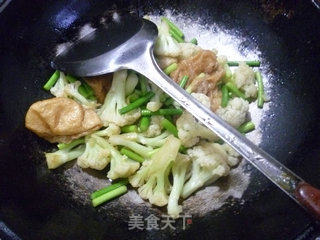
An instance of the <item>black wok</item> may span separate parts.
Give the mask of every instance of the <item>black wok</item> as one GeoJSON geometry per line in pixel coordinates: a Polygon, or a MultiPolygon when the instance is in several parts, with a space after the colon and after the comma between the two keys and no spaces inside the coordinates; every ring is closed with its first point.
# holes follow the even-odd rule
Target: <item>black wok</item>
{"type": "MultiPolygon", "coordinates": [[[[211,211],[201,217],[193,216],[185,231],[178,226],[176,230],[128,231],[129,215],[140,214],[146,217],[152,213],[156,215],[161,214],[161,209],[150,208],[142,204],[137,206],[129,201],[114,200],[100,208],[94,209],[90,206],[88,199],[88,186],[92,185],[91,178],[101,182],[105,178],[104,173],[86,172],[89,177],[81,180],[82,186],[73,186],[66,179],[65,172],[71,169],[73,162],[55,171],[47,170],[42,152],[52,150],[53,146],[24,129],[24,116],[30,104],[38,100],[51,96],[40,89],[52,71],[49,64],[55,53],[56,45],[73,39],[81,26],[89,22],[94,26],[98,25],[102,16],[108,21],[114,11],[127,12],[142,15],[151,11],[162,12],[165,8],[174,9],[195,19],[201,17],[203,23],[216,24],[242,39],[239,49],[245,51],[258,47],[261,52],[260,58],[263,65],[269,65],[267,75],[272,83],[270,107],[260,126],[262,134],[262,142],[260,146],[316,187],[320,187],[320,117],[319,99],[320,57],[320,13],[316,2],[306,1],[247,0],[241,1],[206,0],[162,1],[125,0],[121,1],[21,1],[17,0],[11,2],[0,14],[0,221],[0,239],[14,239],[14,233],[23,239],[224,239],[313,239],[317,232],[317,227],[309,216],[302,209],[270,183],[259,173],[248,165],[247,170],[251,172],[251,181],[241,200],[237,199],[230,199],[217,211],[211,211]],[[11,234],[5,226],[11,229],[11,234]]],[[[0,3],[0,9],[6,4],[0,3]]]]}

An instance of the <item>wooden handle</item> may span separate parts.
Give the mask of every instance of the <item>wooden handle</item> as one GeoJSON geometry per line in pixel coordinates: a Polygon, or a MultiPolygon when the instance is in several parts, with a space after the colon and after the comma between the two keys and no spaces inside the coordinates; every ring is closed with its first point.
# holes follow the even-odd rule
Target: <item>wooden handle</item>
{"type": "Polygon", "coordinates": [[[297,200],[313,214],[317,219],[318,220],[320,220],[320,190],[316,188],[305,182],[301,182],[298,186],[296,192],[296,196],[297,200]]]}

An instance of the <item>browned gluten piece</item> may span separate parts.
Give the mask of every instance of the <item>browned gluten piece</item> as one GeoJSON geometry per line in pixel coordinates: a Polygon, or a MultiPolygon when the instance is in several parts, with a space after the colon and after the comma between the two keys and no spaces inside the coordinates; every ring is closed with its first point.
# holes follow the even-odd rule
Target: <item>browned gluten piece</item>
{"type": "Polygon", "coordinates": [[[200,50],[197,54],[185,60],[183,60],[178,64],[178,68],[173,72],[170,75],[173,80],[178,83],[185,75],[189,77],[188,86],[192,86],[192,92],[201,93],[205,94],[210,98],[211,104],[211,108],[214,112],[220,105],[221,101],[221,91],[217,88],[217,84],[225,74],[224,68],[220,65],[214,52],[207,50],[200,50]],[[198,77],[201,73],[205,73],[205,77],[198,77]]]}
{"type": "Polygon", "coordinates": [[[55,142],[63,142],[67,143],[73,140],[86,135],[102,127],[102,122],[94,110],[85,108],[74,100],[67,98],[53,98],[36,102],[30,106],[25,118],[25,126],[36,134],[52,143],[55,142]]]}
{"type": "Polygon", "coordinates": [[[86,81],[86,82],[93,90],[98,102],[101,103],[103,103],[107,93],[111,87],[112,82],[113,74],[106,74],[108,75],[104,75],[92,77],[87,77],[83,79],[86,81]]]}

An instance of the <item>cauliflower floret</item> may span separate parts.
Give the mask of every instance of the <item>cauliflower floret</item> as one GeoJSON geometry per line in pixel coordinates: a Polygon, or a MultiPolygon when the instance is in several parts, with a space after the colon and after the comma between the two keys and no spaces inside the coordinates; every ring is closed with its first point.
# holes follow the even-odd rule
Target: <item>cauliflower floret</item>
{"type": "MultiPolygon", "coordinates": [[[[142,144],[148,147],[154,148],[158,148],[162,146],[166,141],[167,139],[171,134],[170,132],[166,131],[155,137],[144,137],[142,133],[138,133],[134,132],[121,134],[121,136],[125,138],[127,140],[134,141],[134,142],[142,144]]],[[[153,151],[152,149],[151,156],[153,152],[154,154],[154,149],[153,151]]]]}
{"type": "Polygon", "coordinates": [[[70,147],[65,148],[52,153],[45,153],[48,169],[54,169],[60,166],[65,163],[75,159],[82,155],[85,149],[83,144],[75,148],[74,149],[74,145],[70,145],[70,147]]]}
{"type": "Polygon", "coordinates": [[[163,129],[161,125],[161,121],[162,121],[164,117],[162,116],[151,116],[151,119],[150,124],[147,130],[141,134],[146,137],[154,137],[160,135],[162,130],[163,129]]]}
{"type": "Polygon", "coordinates": [[[140,196],[144,199],[148,199],[150,203],[159,206],[165,206],[168,202],[168,195],[170,188],[170,184],[168,175],[171,169],[171,163],[175,161],[181,144],[180,140],[170,135],[167,140],[165,144],[154,154],[152,156],[150,160],[145,161],[143,165],[137,173],[129,178],[130,184],[134,187],[139,187],[138,190],[140,196]],[[147,163],[150,162],[150,164],[147,163]]]}
{"type": "Polygon", "coordinates": [[[203,186],[207,184],[211,184],[219,178],[225,176],[229,174],[230,168],[227,163],[227,154],[221,147],[221,145],[214,143],[210,143],[202,141],[199,145],[192,148],[188,150],[188,155],[191,157],[192,161],[191,175],[189,180],[185,184],[182,191],[182,197],[186,198],[194,192],[203,186]]]}
{"type": "Polygon", "coordinates": [[[134,72],[130,72],[128,75],[126,82],[125,91],[125,95],[127,96],[131,94],[134,90],[137,85],[139,80],[138,81],[138,76],[134,72]]]}
{"type": "Polygon", "coordinates": [[[201,49],[200,47],[194,44],[190,43],[179,43],[180,49],[181,49],[181,53],[179,57],[182,60],[187,59],[197,54],[201,49]]]}
{"type": "Polygon", "coordinates": [[[79,86],[80,88],[81,83],[80,81],[76,81],[72,83],[68,83],[64,73],[60,71],[60,75],[59,78],[55,84],[50,90],[51,94],[52,94],[56,97],[63,97],[67,98],[67,97],[71,98],[75,100],[84,106],[90,108],[96,108],[98,105],[96,101],[89,100],[87,99],[78,92],[79,86]]]}
{"type": "Polygon", "coordinates": [[[227,106],[225,108],[219,107],[219,109],[217,109],[216,114],[222,118],[225,121],[235,128],[237,128],[246,121],[246,115],[249,109],[249,103],[245,100],[241,98],[236,97],[229,101],[227,106]]]}
{"type": "Polygon", "coordinates": [[[98,105],[95,99],[94,101],[90,100],[89,100],[83,96],[78,92],[79,86],[80,88],[81,82],[79,81],[75,81],[74,83],[70,83],[65,86],[64,91],[66,95],[67,96],[77,101],[84,106],[88,108],[96,108],[98,105]]]}
{"type": "Polygon", "coordinates": [[[127,70],[122,70],[114,73],[113,78],[112,85],[107,95],[103,104],[99,110],[98,109],[98,114],[102,121],[104,126],[108,126],[111,122],[121,127],[122,126],[129,125],[133,123],[140,118],[140,110],[138,109],[131,111],[125,114],[119,114],[119,110],[127,105],[125,97],[125,93],[127,74],[127,70]]]}
{"type": "Polygon", "coordinates": [[[136,142],[132,139],[128,138],[128,135],[126,134],[122,134],[120,135],[114,135],[109,138],[109,142],[113,145],[118,145],[126,147],[132,150],[136,153],[140,155],[145,158],[149,158],[152,154],[153,152],[153,148],[142,145],[136,142]]]}
{"type": "Polygon", "coordinates": [[[178,136],[180,140],[181,138],[182,144],[186,147],[191,147],[198,143],[202,137],[203,140],[204,139],[208,139],[206,140],[213,141],[218,140],[218,137],[210,130],[198,122],[196,120],[191,114],[185,111],[183,113],[178,119],[176,123],[178,131],[178,136]]]}
{"type": "Polygon", "coordinates": [[[221,145],[221,146],[228,155],[228,160],[227,158],[228,165],[232,167],[238,164],[239,162],[239,160],[240,154],[239,154],[232,148],[227,144],[225,143],[221,145]]]}
{"type": "Polygon", "coordinates": [[[119,151],[112,147],[111,152],[111,158],[110,169],[107,175],[107,177],[111,179],[126,178],[132,175],[139,169],[140,165],[139,163],[130,159],[126,156],[125,155],[121,155],[119,151]]]}
{"type": "Polygon", "coordinates": [[[202,93],[191,93],[192,98],[193,97],[206,107],[209,108],[210,108],[210,98],[204,94],[202,93]]]}
{"type": "MultiPolygon", "coordinates": [[[[77,159],[77,164],[82,168],[90,168],[98,170],[102,170],[103,169],[107,166],[110,161],[109,154],[110,156],[110,152],[109,150],[104,148],[99,144],[97,143],[96,139],[89,136],[88,135],[85,139],[86,145],[84,153],[77,159]]],[[[102,141],[106,141],[105,139],[101,138],[99,139],[102,141]]]]}
{"type": "Polygon", "coordinates": [[[64,90],[66,85],[68,85],[68,82],[66,78],[65,79],[65,74],[62,72],[60,72],[60,74],[59,78],[55,84],[50,90],[51,94],[55,96],[56,97],[67,97],[67,96],[64,90]]]}
{"type": "MultiPolygon", "coordinates": [[[[183,145],[186,147],[191,147],[198,143],[200,140],[200,138],[206,139],[210,141],[214,141],[218,139],[217,135],[197,121],[191,114],[186,111],[184,111],[182,115],[177,119],[176,123],[178,131],[178,135],[181,140],[183,145]]],[[[205,106],[209,108],[210,108],[210,100],[206,95],[199,93],[193,93],[192,96],[194,97],[205,106]]]]}
{"type": "Polygon", "coordinates": [[[118,135],[122,132],[121,131],[120,127],[112,123],[110,123],[108,127],[102,130],[95,132],[94,134],[98,136],[105,137],[109,137],[113,135],[118,135]]]}
{"type": "Polygon", "coordinates": [[[137,162],[130,159],[126,156],[121,154],[118,150],[101,137],[94,135],[91,136],[96,139],[97,143],[105,149],[109,150],[110,152],[111,158],[110,165],[110,169],[107,175],[107,177],[114,180],[114,179],[121,178],[126,178],[134,174],[139,168],[140,164],[137,162]]]}
{"type": "Polygon", "coordinates": [[[177,57],[181,54],[181,50],[179,45],[171,36],[169,32],[169,28],[168,24],[164,21],[163,20],[158,28],[159,34],[155,44],[154,49],[155,55],[160,56],[177,57]]]}
{"type": "Polygon", "coordinates": [[[178,203],[183,187],[191,162],[191,158],[187,155],[178,153],[176,160],[173,165],[172,169],[173,181],[173,185],[170,194],[167,207],[168,211],[168,214],[173,218],[178,218],[180,213],[182,212],[182,208],[178,203]]]}
{"type": "Polygon", "coordinates": [[[256,97],[257,95],[257,88],[255,85],[255,75],[253,70],[244,62],[240,62],[239,65],[239,66],[235,71],[233,77],[234,82],[235,84],[238,88],[243,90],[247,98],[248,97],[256,97]]]}
{"type": "Polygon", "coordinates": [[[151,111],[154,112],[160,109],[162,105],[162,101],[161,103],[160,98],[163,93],[163,91],[157,86],[153,83],[150,82],[151,88],[151,89],[155,94],[150,100],[147,104],[146,108],[151,111]]]}

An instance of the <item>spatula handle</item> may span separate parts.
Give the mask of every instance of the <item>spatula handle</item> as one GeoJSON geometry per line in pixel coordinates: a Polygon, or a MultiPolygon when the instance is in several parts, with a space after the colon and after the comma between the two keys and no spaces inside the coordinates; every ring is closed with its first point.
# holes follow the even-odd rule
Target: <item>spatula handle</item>
{"type": "Polygon", "coordinates": [[[316,188],[305,182],[300,182],[297,187],[296,190],[296,198],[301,205],[302,205],[308,210],[318,219],[316,220],[320,220],[320,190],[316,188]]]}

